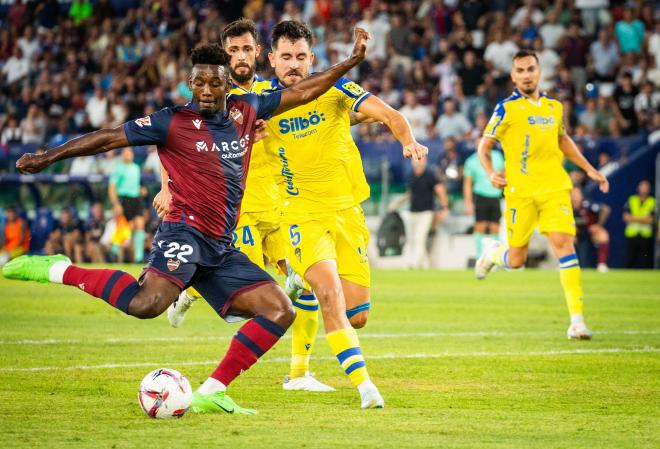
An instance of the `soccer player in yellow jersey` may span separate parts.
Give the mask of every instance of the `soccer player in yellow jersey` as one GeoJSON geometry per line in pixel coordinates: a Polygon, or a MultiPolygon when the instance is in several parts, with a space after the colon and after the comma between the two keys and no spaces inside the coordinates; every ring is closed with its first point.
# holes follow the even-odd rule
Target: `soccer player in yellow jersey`
{"type": "Polygon", "coordinates": [[[540,69],[536,53],[523,50],[514,55],[511,78],[516,89],[512,95],[498,104],[485,130],[478,149],[481,162],[494,186],[503,189],[506,200],[505,214],[508,246],[495,241],[477,261],[475,272],[477,279],[483,279],[495,265],[511,269],[521,268],[526,261],[530,236],[537,225],[541,233],[547,235],[553,251],[559,260],[560,279],[572,321],[566,335],[572,339],[590,339],[592,334],[584,323],[581,273],[574,245],[575,225],[570,197],[572,183],[562,165],[564,156],[586,172],[587,176],[598,183],[601,191],[606,193],[609,189],[608,181],[583,156],[573,141],[563,130],[563,104],[539,92],[540,69]],[[505,155],[505,173],[494,171],[491,159],[491,149],[496,142],[500,143],[505,155]]]}
{"type": "MultiPolygon", "coordinates": [[[[359,391],[363,408],[382,407],[384,402],[368,374],[355,327],[363,327],[368,313],[370,278],[366,249],[368,233],[359,203],[368,197],[368,190],[357,148],[351,137],[349,111],[355,111],[386,124],[403,146],[404,156],[426,157],[427,148],[417,143],[408,123],[402,115],[348,79],[342,79],[328,92],[317,99],[268,121],[268,138],[264,141],[267,151],[280,162],[279,186],[282,198],[282,229],[290,240],[286,259],[311,287],[316,297],[300,297],[294,304],[297,308],[297,321],[303,320],[307,312],[314,313],[320,307],[323,315],[327,341],[345,372],[359,391]]],[[[309,76],[309,69],[313,61],[311,32],[305,24],[295,21],[283,21],[274,28],[269,60],[275,70],[274,89],[295,88],[296,83],[309,76]]],[[[290,382],[304,375],[309,364],[309,347],[314,343],[315,328],[306,341],[301,340],[302,348],[296,348],[295,340],[290,382]]],[[[294,322],[294,341],[297,330],[294,322]]]]}

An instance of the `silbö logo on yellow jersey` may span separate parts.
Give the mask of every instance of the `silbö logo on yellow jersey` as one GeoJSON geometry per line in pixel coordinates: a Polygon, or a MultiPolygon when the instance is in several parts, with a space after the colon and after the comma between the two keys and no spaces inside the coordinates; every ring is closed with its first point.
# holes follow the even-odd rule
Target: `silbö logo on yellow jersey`
{"type": "Polygon", "coordinates": [[[528,125],[538,125],[540,129],[546,129],[551,127],[556,124],[555,118],[551,116],[550,117],[538,116],[528,116],[528,125]]]}
{"type": "Polygon", "coordinates": [[[295,196],[299,195],[299,189],[294,186],[293,181],[294,175],[289,168],[289,163],[287,158],[285,154],[285,149],[281,147],[278,150],[280,160],[282,164],[282,168],[281,173],[285,180],[286,184],[286,192],[290,195],[295,196]]]}
{"type": "Polygon", "coordinates": [[[279,132],[283,134],[293,133],[295,139],[299,139],[316,133],[318,129],[314,129],[319,123],[326,121],[324,113],[317,113],[317,111],[308,112],[308,117],[293,117],[281,119],[278,124],[280,125],[279,132]]]}

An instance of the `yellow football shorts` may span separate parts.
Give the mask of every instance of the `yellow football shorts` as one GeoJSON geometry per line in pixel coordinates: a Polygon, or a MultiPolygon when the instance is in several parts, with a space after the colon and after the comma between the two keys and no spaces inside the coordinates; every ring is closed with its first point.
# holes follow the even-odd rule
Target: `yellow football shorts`
{"type": "Polygon", "coordinates": [[[340,211],[333,215],[320,216],[291,223],[286,223],[286,217],[282,225],[282,230],[288,239],[287,252],[287,259],[294,271],[303,276],[312,265],[323,260],[336,260],[340,277],[365,287],[370,287],[370,270],[366,251],[369,241],[369,232],[366,225],[363,211],[361,207],[356,206],[340,211]]]}
{"type": "Polygon", "coordinates": [[[569,191],[565,190],[528,197],[518,198],[506,198],[506,206],[505,217],[509,247],[523,247],[527,245],[533,232],[537,225],[541,233],[560,232],[575,235],[575,223],[569,191]]]}
{"type": "Polygon", "coordinates": [[[233,235],[233,242],[235,247],[248,256],[250,260],[262,268],[264,268],[264,256],[278,272],[282,272],[276,262],[285,259],[287,242],[280,231],[280,222],[281,216],[279,208],[266,211],[260,212],[241,213],[240,217],[233,235]]]}

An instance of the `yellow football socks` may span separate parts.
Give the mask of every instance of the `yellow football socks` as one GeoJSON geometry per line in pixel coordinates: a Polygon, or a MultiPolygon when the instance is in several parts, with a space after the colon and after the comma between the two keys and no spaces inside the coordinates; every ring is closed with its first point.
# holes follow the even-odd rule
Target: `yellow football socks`
{"type": "Polygon", "coordinates": [[[578,315],[582,315],[583,311],[583,293],[581,285],[581,272],[578,260],[576,254],[573,254],[559,258],[560,272],[560,280],[565,296],[569,312],[571,316],[578,315]]]}
{"type": "Polygon", "coordinates": [[[293,304],[296,308],[296,317],[292,326],[292,354],[289,378],[295,378],[304,376],[309,370],[310,359],[313,349],[319,324],[318,313],[319,304],[317,298],[312,294],[303,294],[293,304]]]}
{"type": "Polygon", "coordinates": [[[359,341],[356,331],[352,327],[338,330],[325,335],[332,351],[336,356],[340,364],[352,382],[356,386],[369,379],[365,361],[360,348],[359,341]]]}

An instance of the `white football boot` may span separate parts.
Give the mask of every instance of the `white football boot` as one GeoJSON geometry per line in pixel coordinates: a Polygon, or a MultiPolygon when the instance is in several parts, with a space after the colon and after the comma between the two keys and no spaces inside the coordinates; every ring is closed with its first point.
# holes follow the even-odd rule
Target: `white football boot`
{"type": "Polygon", "coordinates": [[[371,380],[367,380],[358,385],[358,390],[360,394],[361,400],[361,408],[364,409],[380,408],[384,408],[384,400],[380,394],[377,388],[371,380]]]}
{"type": "Polygon", "coordinates": [[[481,280],[485,278],[495,265],[491,259],[491,252],[497,249],[501,244],[499,241],[493,240],[487,247],[479,258],[475,264],[475,275],[477,279],[481,280]]]}
{"type": "Polygon", "coordinates": [[[193,304],[198,298],[188,294],[187,290],[183,290],[176,301],[170,305],[167,312],[169,321],[172,327],[179,328],[184,321],[185,315],[193,304]]]}
{"type": "Polygon", "coordinates": [[[586,326],[582,321],[577,323],[573,323],[568,327],[567,331],[567,335],[568,339],[590,340],[592,337],[592,333],[586,326]]]}
{"type": "Polygon", "coordinates": [[[295,378],[289,378],[289,376],[285,376],[283,384],[283,389],[289,391],[298,391],[321,392],[325,392],[336,391],[333,387],[322,383],[314,378],[313,374],[307,372],[304,376],[295,378]]]}

